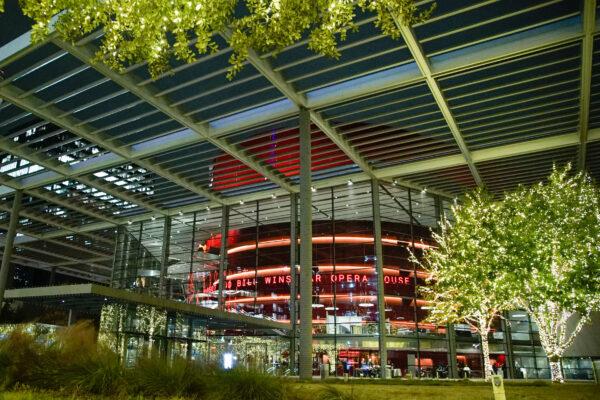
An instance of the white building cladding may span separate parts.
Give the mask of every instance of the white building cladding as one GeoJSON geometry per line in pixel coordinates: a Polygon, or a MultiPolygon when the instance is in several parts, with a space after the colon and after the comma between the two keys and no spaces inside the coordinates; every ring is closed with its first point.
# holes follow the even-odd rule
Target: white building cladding
{"type": "MultiPolygon", "coordinates": [[[[10,261],[107,284],[111,276],[115,237],[115,227],[280,196],[299,193],[301,222],[297,235],[309,237],[310,193],[349,182],[390,182],[451,199],[481,184],[499,195],[503,190],[544,178],[555,163],[571,162],[600,176],[600,127],[598,93],[597,7],[595,1],[438,1],[438,9],[430,21],[405,31],[398,42],[381,35],[370,25],[373,15],[359,15],[361,29],[341,45],[342,58],[333,61],[311,53],[305,46],[293,46],[275,57],[257,54],[232,82],[225,79],[229,50],[225,48],[192,64],[173,63],[173,72],[152,81],[143,65],[134,65],[122,75],[90,61],[100,40],[95,35],[72,46],[52,34],[44,44],[32,46],[29,41],[30,24],[19,12],[15,1],[7,1],[7,11],[0,16],[0,96],[1,224],[8,245],[4,253],[3,272],[10,261]]],[[[300,250],[300,264],[307,263],[311,255],[300,250]]]]}

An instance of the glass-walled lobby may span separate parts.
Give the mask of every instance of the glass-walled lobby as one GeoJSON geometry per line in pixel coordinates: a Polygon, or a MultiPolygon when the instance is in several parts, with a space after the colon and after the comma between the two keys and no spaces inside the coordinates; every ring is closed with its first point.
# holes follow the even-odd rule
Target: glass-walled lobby
{"type": "MultiPolygon", "coordinates": [[[[437,326],[427,321],[428,305],[419,295],[419,287],[426,284],[426,275],[411,257],[411,253],[418,259],[424,250],[435,245],[431,234],[441,217],[451,218],[451,199],[423,190],[410,189],[391,181],[378,184],[383,256],[383,293],[378,292],[375,245],[372,184],[347,182],[334,188],[312,188],[312,294],[313,374],[362,377],[379,377],[384,369],[380,364],[379,326],[384,326],[387,352],[387,374],[391,377],[455,378],[482,377],[483,364],[480,339],[468,325],[437,326]],[[379,325],[380,315],[385,315],[385,324],[379,325]],[[383,299],[384,309],[378,307],[380,295],[383,299]]],[[[224,208],[210,207],[123,225],[118,230],[112,286],[155,295],[190,304],[294,324],[294,315],[298,317],[299,277],[299,227],[302,216],[292,201],[298,197],[285,195],[258,201],[242,201],[224,208]]],[[[196,350],[187,353],[185,335],[179,339],[179,354],[194,354],[204,360],[220,360],[220,353],[232,354],[239,364],[281,374],[295,375],[297,364],[296,340],[277,341],[275,348],[268,344],[271,339],[233,331],[213,330],[208,327],[201,342],[193,341],[196,350]]],[[[491,360],[495,370],[508,378],[523,379],[549,378],[548,363],[540,344],[536,326],[524,312],[515,311],[498,320],[490,337],[491,360]]],[[[576,379],[593,379],[591,363],[583,359],[565,360],[565,373],[576,379]]]]}

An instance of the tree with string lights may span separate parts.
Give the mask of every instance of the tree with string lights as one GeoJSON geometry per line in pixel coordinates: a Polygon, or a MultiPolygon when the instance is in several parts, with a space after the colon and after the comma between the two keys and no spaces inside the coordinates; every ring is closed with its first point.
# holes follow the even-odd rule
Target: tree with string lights
{"type": "Polygon", "coordinates": [[[438,247],[427,250],[422,260],[418,261],[428,274],[428,285],[420,288],[430,307],[429,321],[438,324],[458,323],[467,324],[481,337],[481,345],[484,362],[484,375],[487,380],[493,372],[490,362],[488,337],[496,320],[501,317],[502,312],[514,307],[514,299],[506,286],[511,280],[506,276],[510,274],[501,264],[506,251],[501,241],[499,218],[502,218],[502,205],[481,189],[466,196],[464,202],[453,206],[454,223],[443,217],[441,224],[441,233],[433,233],[438,247]]]}
{"type": "Polygon", "coordinates": [[[556,382],[564,382],[561,364],[561,359],[580,331],[590,321],[591,313],[600,308],[600,190],[585,173],[571,174],[571,166],[560,169],[555,168],[546,183],[540,183],[528,188],[522,187],[505,198],[500,228],[507,251],[504,258],[504,269],[510,272],[510,286],[519,307],[527,311],[538,327],[541,343],[549,360],[552,380],[556,382]]]}
{"type": "MultiPolygon", "coordinates": [[[[341,54],[337,44],[347,38],[348,33],[358,29],[357,14],[365,12],[374,14],[374,23],[384,35],[397,39],[401,35],[400,24],[410,26],[428,19],[435,7],[435,3],[419,6],[414,0],[194,0],[19,0],[24,14],[33,19],[32,40],[36,43],[43,42],[54,28],[64,40],[75,43],[98,32],[100,41],[96,59],[119,71],[136,64],[146,64],[153,79],[168,72],[176,61],[190,63],[198,59],[199,55],[219,51],[220,42],[224,41],[233,49],[229,57],[230,67],[227,75],[231,79],[244,67],[251,52],[276,53],[307,38],[308,49],[322,55],[339,59],[341,54]]],[[[0,13],[4,7],[4,0],[0,0],[0,13]]]]}

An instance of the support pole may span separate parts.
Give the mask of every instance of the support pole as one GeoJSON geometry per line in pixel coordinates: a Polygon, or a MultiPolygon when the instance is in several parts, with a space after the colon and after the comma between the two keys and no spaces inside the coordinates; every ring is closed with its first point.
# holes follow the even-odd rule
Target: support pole
{"type": "Polygon", "coordinates": [[[218,307],[221,311],[225,309],[225,299],[224,292],[226,283],[225,280],[225,275],[227,268],[227,246],[229,218],[229,205],[222,205],[221,230],[221,238],[219,259],[218,296],[218,307]]]}
{"type": "MultiPolygon", "coordinates": [[[[163,234],[162,254],[161,261],[161,268],[159,282],[159,297],[164,298],[166,297],[167,291],[166,285],[168,269],[168,263],[170,251],[171,222],[171,216],[166,216],[164,221],[163,234]]],[[[140,244],[141,247],[141,241],[140,244]]]]}
{"type": "Polygon", "coordinates": [[[298,282],[297,267],[297,255],[298,251],[297,228],[298,217],[297,202],[297,193],[291,193],[290,196],[290,273],[291,280],[290,285],[290,301],[289,306],[291,326],[290,341],[290,367],[293,375],[295,375],[298,367],[296,358],[297,320],[298,322],[297,307],[298,282]]]}
{"type": "MultiPolygon", "coordinates": [[[[418,320],[417,301],[418,280],[417,269],[417,264],[414,262],[412,262],[413,266],[414,284],[414,290],[413,299],[414,305],[413,310],[414,312],[415,332],[417,347],[417,377],[421,377],[421,368],[420,345],[420,340],[418,320]]],[[[411,248],[413,252],[416,252],[415,243],[413,218],[412,197],[412,189],[407,188],[408,194],[409,209],[410,219],[410,225],[411,248]]]]}
{"type": "Polygon", "coordinates": [[[385,304],[383,260],[382,233],[381,224],[380,207],[379,184],[376,179],[371,179],[371,188],[373,215],[375,259],[377,279],[377,296],[378,318],[378,336],[380,360],[381,379],[387,379],[387,355],[386,338],[387,332],[385,312],[385,304]]]}
{"type": "Polygon", "coordinates": [[[14,196],[12,208],[10,214],[10,220],[8,229],[5,240],[2,261],[0,269],[0,312],[1,312],[8,276],[13,249],[14,241],[16,235],[16,231],[19,220],[19,212],[21,207],[22,197],[22,191],[17,190],[14,196]]]}
{"type": "Polygon", "coordinates": [[[300,227],[300,331],[299,368],[299,378],[307,380],[312,378],[312,294],[313,290],[312,283],[312,199],[311,176],[311,146],[310,115],[307,109],[301,107],[300,112],[300,216],[301,220],[300,227]]]}

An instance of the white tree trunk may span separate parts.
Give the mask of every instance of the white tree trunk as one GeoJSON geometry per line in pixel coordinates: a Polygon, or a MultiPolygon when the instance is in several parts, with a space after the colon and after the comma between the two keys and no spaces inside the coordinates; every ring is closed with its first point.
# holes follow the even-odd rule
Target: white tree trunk
{"type": "Polygon", "coordinates": [[[551,361],[549,361],[550,370],[551,374],[551,378],[553,382],[562,383],[564,382],[564,378],[561,366],[561,360],[559,357],[558,359],[554,359],[551,361]]]}
{"type": "Polygon", "coordinates": [[[548,357],[552,381],[563,383],[564,379],[561,367],[561,360],[565,351],[573,342],[583,327],[589,322],[590,316],[589,314],[580,315],[580,318],[572,332],[567,332],[567,323],[573,312],[562,309],[556,304],[552,302],[549,302],[544,305],[537,308],[530,308],[528,311],[534,321],[538,326],[541,344],[548,357]]]}
{"type": "Polygon", "coordinates": [[[490,361],[489,353],[489,349],[488,334],[481,334],[482,351],[483,359],[484,379],[489,380],[493,374],[493,370],[490,361]]]}

